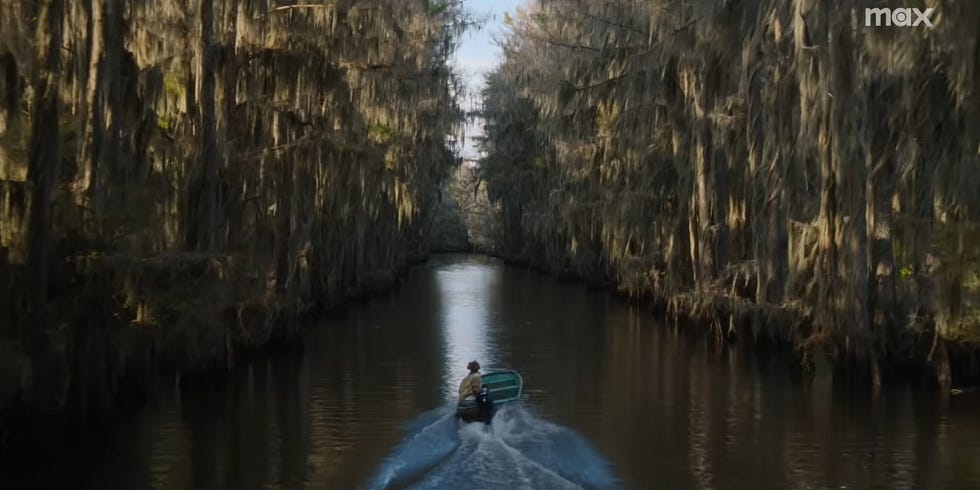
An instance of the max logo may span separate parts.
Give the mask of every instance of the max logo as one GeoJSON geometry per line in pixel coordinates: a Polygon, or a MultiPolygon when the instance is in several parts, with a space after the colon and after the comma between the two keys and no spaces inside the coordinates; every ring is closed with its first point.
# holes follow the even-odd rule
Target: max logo
{"type": "Polygon", "coordinates": [[[889,27],[893,26],[900,27],[916,27],[924,24],[926,27],[935,27],[931,19],[934,9],[928,8],[921,10],[917,8],[865,8],[865,21],[864,23],[866,27],[884,25],[889,27]]]}

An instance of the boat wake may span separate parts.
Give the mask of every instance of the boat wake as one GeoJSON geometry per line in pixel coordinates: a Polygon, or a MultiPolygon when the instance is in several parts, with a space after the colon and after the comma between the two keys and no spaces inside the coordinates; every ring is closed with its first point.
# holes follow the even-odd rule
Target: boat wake
{"type": "Polygon", "coordinates": [[[465,424],[456,419],[454,407],[445,407],[422,415],[407,427],[409,435],[391,453],[367,487],[373,489],[409,488],[422,490],[429,489],[458,488],[476,489],[491,488],[606,489],[615,487],[616,483],[606,462],[585,439],[569,429],[547,422],[520,406],[507,405],[500,408],[490,426],[479,423],[465,424]]]}

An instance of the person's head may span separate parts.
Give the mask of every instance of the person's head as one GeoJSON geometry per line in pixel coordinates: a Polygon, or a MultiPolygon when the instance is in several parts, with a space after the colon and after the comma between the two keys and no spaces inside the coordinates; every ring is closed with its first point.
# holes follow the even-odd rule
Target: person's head
{"type": "Polygon", "coordinates": [[[475,361],[470,361],[467,366],[468,370],[472,373],[478,372],[480,370],[480,366],[478,362],[474,360],[475,361]]]}

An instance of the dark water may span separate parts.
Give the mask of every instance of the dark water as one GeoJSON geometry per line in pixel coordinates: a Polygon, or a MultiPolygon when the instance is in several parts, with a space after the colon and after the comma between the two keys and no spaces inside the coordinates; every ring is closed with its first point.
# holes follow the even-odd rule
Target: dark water
{"type": "Polygon", "coordinates": [[[242,369],[225,388],[191,395],[174,392],[132,418],[121,418],[112,433],[82,449],[53,450],[50,457],[4,463],[3,488],[207,489],[500,488],[980,488],[980,396],[967,394],[944,401],[930,393],[909,388],[890,388],[875,398],[833,391],[829,377],[820,374],[807,388],[791,382],[782,362],[742,348],[721,347],[660,324],[650,315],[607,294],[572,283],[563,283],[482,257],[443,256],[414,272],[403,288],[392,295],[352,306],[347,312],[309,330],[305,355],[262,360],[242,369]],[[471,358],[488,367],[514,368],[524,374],[526,401],[502,410],[491,427],[458,424],[448,404],[471,358]]]}

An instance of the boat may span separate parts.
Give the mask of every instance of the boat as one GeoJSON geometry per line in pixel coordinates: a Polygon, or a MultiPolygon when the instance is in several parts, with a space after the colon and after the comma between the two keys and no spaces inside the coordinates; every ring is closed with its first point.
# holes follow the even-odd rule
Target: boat
{"type": "Polygon", "coordinates": [[[484,390],[480,397],[486,396],[489,403],[480,404],[477,399],[468,399],[459,403],[456,410],[457,416],[467,422],[478,422],[489,423],[497,409],[500,405],[518,401],[521,397],[523,386],[523,380],[518,372],[511,370],[494,370],[481,375],[484,390]]]}

